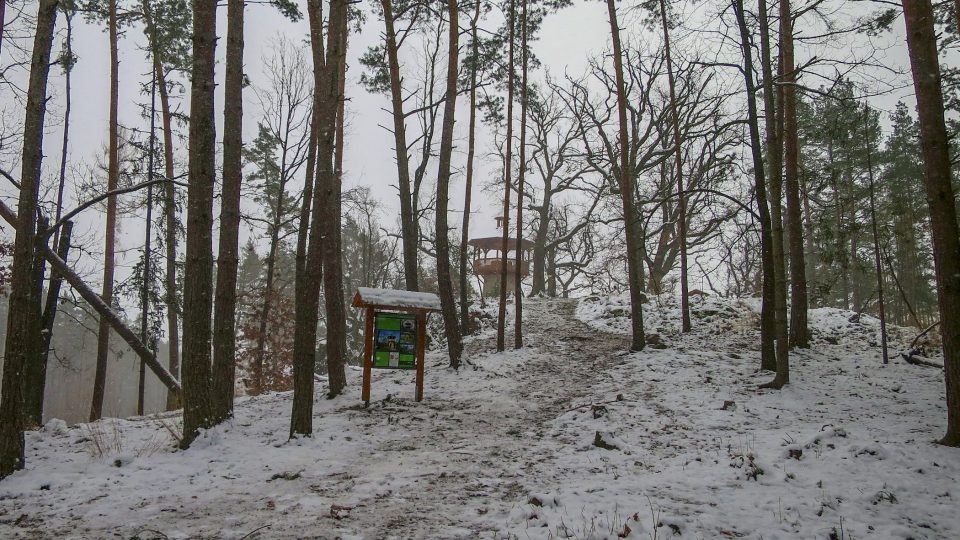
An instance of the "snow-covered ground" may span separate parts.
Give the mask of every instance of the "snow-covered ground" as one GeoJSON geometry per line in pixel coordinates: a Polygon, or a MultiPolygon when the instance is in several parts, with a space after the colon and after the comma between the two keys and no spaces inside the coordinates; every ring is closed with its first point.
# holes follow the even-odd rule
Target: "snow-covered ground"
{"type": "MultiPolygon", "coordinates": [[[[235,420],[206,433],[186,452],[171,449],[178,416],[104,421],[70,427],[55,421],[27,436],[27,469],[0,482],[0,538],[617,538],[960,538],[960,450],[935,445],[945,426],[942,372],[900,362],[881,366],[874,319],[850,322],[851,312],[813,310],[814,347],[793,353],[792,383],[782,392],[757,390],[771,375],[758,372],[756,302],[708,298],[694,305],[694,332],[679,336],[676,306],[655,300],[645,305],[645,322],[655,342],[643,352],[626,354],[628,319],[624,298],[592,298],[582,300],[526,300],[526,348],[497,354],[490,329],[468,343],[466,355],[472,365],[455,372],[446,367],[443,351],[428,353],[424,402],[414,402],[412,371],[375,371],[370,408],[359,402],[359,372],[352,370],[346,395],[327,401],[318,387],[313,439],[287,441],[291,394],[283,393],[238,400],[235,420]]],[[[912,332],[897,330],[893,350],[900,350],[912,332]]]]}

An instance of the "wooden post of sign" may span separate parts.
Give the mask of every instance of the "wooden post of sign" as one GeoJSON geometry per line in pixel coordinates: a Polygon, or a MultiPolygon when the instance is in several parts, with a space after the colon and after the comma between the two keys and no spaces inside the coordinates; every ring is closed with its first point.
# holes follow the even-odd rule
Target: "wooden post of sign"
{"type": "Polygon", "coordinates": [[[373,361],[374,337],[374,321],[375,317],[374,308],[366,308],[364,353],[363,362],[362,402],[369,403],[371,390],[371,373],[373,361]]]}
{"type": "Polygon", "coordinates": [[[418,403],[423,400],[423,393],[425,354],[426,328],[427,317],[425,312],[421,310],[416,313],[417,334],[416,341],[416,387],[415,398],[418,403]]]}

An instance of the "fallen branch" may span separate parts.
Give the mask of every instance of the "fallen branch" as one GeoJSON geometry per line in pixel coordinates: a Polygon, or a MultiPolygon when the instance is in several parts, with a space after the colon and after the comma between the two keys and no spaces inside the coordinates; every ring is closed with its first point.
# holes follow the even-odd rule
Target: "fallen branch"
{"type": "Polygon", "coordinates": [[[922,351],[917,346],[918,341],[934,328],[940,324],[940,320],[929,326],[916,336],[912,341],[908,351],[900,353],[901,357],[909,364],[917,365],[941,369],[945,369],[943,365],[928,361],[917,357],[922,351]]]}

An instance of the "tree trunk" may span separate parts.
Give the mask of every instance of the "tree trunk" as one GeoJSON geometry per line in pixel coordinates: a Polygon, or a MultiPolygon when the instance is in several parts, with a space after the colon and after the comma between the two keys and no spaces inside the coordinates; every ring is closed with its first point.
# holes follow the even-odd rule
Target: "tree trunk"
{"type": "Polygon", "coordinates": [[[402,87],[394,22],[394,17],[391,0],[381,0],[385,25],[385,42],[390,80],[394,140],[397,164],[400,198],[403,263],[406,288],[412,291],[418,291],[418,237],[416,224],[417,216],[413,209],[408,150],[406,135],[402,87]]]}
{"type": "MultiPolygon", "coordinates": [[[[55,321],[63,280],[63,275],[51,268],[50,281],[42,317],[42,329],[41,362],[42,368],[45,374],[48,363],[55,321]]],[[[67,221],[62,224],[58,234],[57,247],[57,255],[66,262],[68,258],[73,225],[73,221],[67,221]]],[[[37,395],[41,397],[39,412],[42,417],[42,399],[44,394],[45,380],[45,375],[42,380],[43,387],[36,389],[37,395]]]]}
{"type": "Polygon", "coordinates": [[[236,315],[237,271],[239,255],[240,193],[242,181],[242,122],[243,112],[242,101],[245,0],[228,0],[227,41],[224,95],[223,176],[216,282],[216,303],[214,313],[212,382],[214,423],[218,423],[233,415],[236,344],[236,315]]]}
{"type": "MultiPolygon", "coordinates": [[[[141,327],[140,340],[147,345],[151,343],[148,338],[149,297],[151,277],[151,269],[152,255],[151,251],[153,208],[153,186],[149,185],[147,194],[143,257],[143,274],[141,286],[141,327]]],[[[151,86],[150,127],[148,149],[148,162],[147,173],[149,182],[154,181],[154,168],[156,97],[156,75],[154,71],[151,86]]],[[[139,368],[137,414],[141,416],[144,415],[146,363],[141,359],[139,368]]]]}
{"type": "Polygon", "coordinates": [[[2,53],[2,44],[4,35],[5,19],[6,0],[0,0],[0,53],[2,53]]]}
{"type": "MultiPolygon", "coordinates": [[[[175,377],[179,377],[180,358],[179,354],[180,344],[179,339],[177,282],[176,277],[177,228],[176,197],[174,184],[173,118],[170,106],[166,76],[157,52],[158,42],[149,0],[143,0],[142,6],[152,50],[153,68],[157,81],[161,107],[161,113],[164,144],[164,171],[168,182],[164,184],[164,218],[166,223],[165,234],[165,299],[167,319],[168,361],[171,374],[175,377]]],[[[167,392],[166,410],[175,410],[181,406],[177,393],[167,392]]]]}
{"type": "Polygon", "coordinates": [[[318,185],[321,202],[317,209],[322,208],[324,221],[318,224],[319,211],[315,217],[314,224],[321,227],[322,240],[320,244],[322,256],[324,297],[326,314],[326,354],[328,378],[328,397],[332,398],[340,394],[346,385],[345,365],[346,361],[346,309],[343,290],[341,231],[342,180],[336,166],[336,155],[344,142],[337,138],[339,109],[344,97],[340,80],[344,75],[346,49],[348,33],[348,13],[347,0],[333,0],[331,6],[326,65],[327,81],[328,109],[322,124],[318,160],[320,176],[318,185]]]}
{"type": "Polygon", "coordinates": [[[781,46],[783,77],[782,85],[783,99],[784,166],[786,198],[786,228],[788,233],[789,247],[791,303],[790,308],[789,341],[791,346],[805,348],[809,347],[808,313],[808,303],[801,214],[801,203],[799,189],[799,148],[796,103],[796,80],[793,35],[793,21],[789,0],[781,0],[780,5],[781,46]]]}
{"type": "Polygon", "coordinates": [[[763,297],[761,315],[761,351],[773,344],[775,331],[772,323],[775,300],[772,287],[774,270],[772,245],[772,227],[766,192],[766,185],[761,146],[758,114],[755,95],[756,91],[753,74],[752,46],[749,31],[746,25],[742,0],[733,0],[733,6],[739,27],[744,65],[743,72],[746,86],[748,123],[750,134],[752,157],[754,165],[755,196],[760,220],[761,236],[761,253],[763,284],[763,297]]]}
{"type": "Polygon", "coordinates": [[[16,228],[11,276],[2,384],[0,395],[0,480],[24,467],[23,408],[21,379],[31,344],[32,327],[38,324],[38,306],[32,305],[30,285],[35,251],[35,216],[37,211],[42,158],[42,147],[48,73],[58,4],[58,0],[40,0],[31,63],[24,122],[21,167],[21,183],[18,205],[19,219],[14,218],[11,224],[16,228]]]}
{"type": "Polygon", "coordinates": [[[46,375],[46,364],[42,361],[44,357],[42,349],[42,324],[40,320],[45,264],[43,257],[35,255],[47,246],[48,238],[46,233],[50,223],[44,215],[38,215],[36,219],[36,243],[35,252],[31,274],[31,296],[30,305],[36,322],[30,326],[29,347],[23,372],[22,383],[22,393],[24,404],[24,427],[28,429],[42,425],[43,391],[46,375]]]}
{"type": "MultiPolygon", "coordinates": [[[[767,167],[767,177],[771,183],[779,186],[781,181],[782,147],[779,136],[780,130],[778,126],[773,78],[772,59],[767,5],[766,0],[759,0],[758,6],[761,42],[761,63],[763,75],[763,83],[765,118],[766,149],[768,162],[767,167]]],[[[761,370],[776,371],[776,362],[775,338],[776,334],[776,314],[777,293],[775,289],[776,279],[763,279],[763,302],[761,318],[761,370]]],[[[769,274],[764,274],[772,277],[775,273],[771,266],[769,274]]],[[[762,163],[755,163],[755,166],[762,166],[762,163]]],[[[773,258],[769,262],[773,265],[773,258]]]]}
{"type": "Polygon", "coordinates": [[[879,316],[880,320],[882,358],[884,365],[889,363],[887,340],[886,317],[884,297],[883,278],[880,249],[880,245],[876,209],[875,183],[872,159],[872,140],[869,128],[870,124],[869,107],[865,102],[864,107],[865,122],[864,127],[864,138],[866,150],[868,176],[869,184],[870,211],[874,253],[874,266],[877,284],[879,316]]]}
{"type": "Polygon", "coordinates": [[[297,263],[293,374],[294,390],[290,434],[291,438],[300,435],[310,436],[312,432],[312,419],[319,294],[321,279],[320,237],[316,214],[320,213],[319,154],[318,147],[324,122],[328,117],[329,97],[325,93],[325,54],[323,40],[322,4],[320,0],[309,0],[308,4],[311,48],[312,52],[315,97],[304,192],[304,199],[301,209],[297,251],[297,263]]]}
{"type": "Polygon", "coordinates": [[[510,198],[512,179],[512,149],[513,127],[514,66],[515,16],[515,0],[510,0],[509,5],[508,59],[507,120],[506,144],[504,163],[504,191],[502,215],[502,239],[500,259],[499,295],[497,337],[497,351],[502,353],[505,349],[506,302],[507,298],[507,276],[510,198]]]}
{"type": "Polygon", "coordinates": [[[622,52],[618,22],[614,0],[607,0],[607,4],[612,41],[615,76],[617,88],[617,104],[619,125],[620,163],[618,179],[621,193],[626,241],[628,277],[631,305],[632,339],[631,350],[641,351],[646,345],[642,315],[642,302],[644,298],[642,291],[639,251],[641,239],[638,235],[637,227],[638,217],[634,205],[634,187],[629,148],[627,117],[627,100],[622,61],[622,52]]]}
{"type": "Polygon", "coordinates": [[[951,446],[960,446],[960,312],[957,308],[960,304],[960,232],[957,219],[956,200],[952,186],[948,136],[946,130],[933,11],[930,0],[903,1],[908,46],[918,107],[921,141],[924,161],[925,181],[932,236],[944,357],[946,395],[948,419],[947,431],[940,443],[951,446]]]}
{"type": "MultiPolygon", "coordinates": [[[[110,80],[108,173],[107,190],[111,191],[117,188],[119,180],[119,128],[118,117],[119,95],[119,73],[117,4],[116,0],[109,0],[108,28],[110,55],[110,80]]],[[[105,235],[105,250],[103,267],[102,298],[107,305],[112,305],[114,282],[117,209],[117,196],[110,196],[107,200],[105,235]]],[[[102,416],[110,338],[110,327],[106,320],[100,319],[98,330],[97,361],[89,420],[94,422],[102,416]]]]}
{"type": "Polygon", "coordinates": [[[528,33],[527,6],[528,2],[524,1],[522,6],[521,51],[521,108],[519,154],[518,188],[517,199],[516,227],[517,231],[515,248],[514,282],[515,313],[514,330],[514,348],[518,349],[523,347],[522,320],[522,304],[523,300],[522,283],[522,273],[523,251],[522,247],[524,190],[526,163],[527,96],[528,64],[528,33]]]}
{"type": "Polygon", "coordinates": [[[476,128],[478,54],[478,23],[481,9],[480,0],[476,0],[474,4],[474,11],[471,23],[470,103],[469,112],[468,142],[463,213],[462,221],[460,255],[460,325],[462,333],[467,333],[470,327],[469,322],[468,245],[471,210],[472,186],[474,167],[476,128]]]}
{"type": "Polygon", "coordinates": [[[687,270],[686,207],[682,169],[682,159],[680,130],[676,99],[675,80],[671,52],[665,0],[659,0],[667,65],[674,144],[675,163],[677,184],[677,202],[678,210],[677,225],[679,245],[681,300],[681,310],[682,332],[689,332],[691,328],[691,323],[689,307],[689,296],[687,270]]]}
{"type": "Polygon", "coordinates": [[[437,273],[439,293],[451,367],[455,369],[459,368],[462,350],[461,335],[450,272],[449,231],[447,216],[449,199],[449,185],[451,169],[457,88],[459,42],[458,5],[456,0],[447,0],[449,22],[447,77],[441,139],[437,185],[436,220],[436,237],[437,273]]]}
{"type": "Polygon", "coordinates": [[[189,181],[185,275],[190,277],[184,281],[183,346],[183,389],[184,419],[182,447],[189,446],[202,428],[212,427],[218,421],[211,379],[211,332],[213,245],[212,241],[213,195],[215,180],[216,127],[215,116],[216,5],[212,2],[194,2],[193,7],[193,51],[189,140],[189,158],[188,171],[189,181]]]}

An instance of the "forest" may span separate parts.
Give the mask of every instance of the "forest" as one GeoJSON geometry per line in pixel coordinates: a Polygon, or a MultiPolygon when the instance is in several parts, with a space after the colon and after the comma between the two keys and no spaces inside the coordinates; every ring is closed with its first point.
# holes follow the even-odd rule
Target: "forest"
{"type": "Polygon", "coordinates": [[[118,530],[126,538],[369,537],[861,537],[945,538],[960,534],[954,483],[960,479],[960,182],[955,135],[960,125],[960,1],[902,0],[378,0],[0,0],[0,328],[3,350],[0,396],[0,532],[97,538],[118,530]],[[357,309],[360,288],[436,294],[438,312],[427,320],[414,402],[403,370],[375,369],[373,399],[359,398],[359,378],[374,344],[372,312],[357,309]],[[207,507],[237,520],[208,523],[140,493],[148,486],[186,502],[210,462],[207,507]],[[258,452],[265,454],[264,500],[240,495],[258,452]],[[888,479],[864,487],[875,470],[826,458],[841,443],[855,459],[875,459],[888,479]],[[376,519],[376,504],[398,511],[413,499],[431,518],[376,519]],[[841,488],[872,496],[830,495],[822,480],[792,488],[810,474],[837,478],[841,488]],[[86,475],[122,486],[110,497],[80,480],[86,475]],[[279,505],[296,518],[288,523],[268,517],[279,505]],[[357,453],[357,440],[373,441],[379,452],[357,453]],[[94,471],[74,459],[86,447],[94,471]],[[899,504],[886,518],[870,507],[899,504]],[[35,495],[52,487],[55,504],[35,495]],[[733,488],[719,473],[736,469],[733,488]],[[902,476],[926,468],[929,479],[902,476]],[[120,508],[135,493],[140,505],[120,508]]]}

